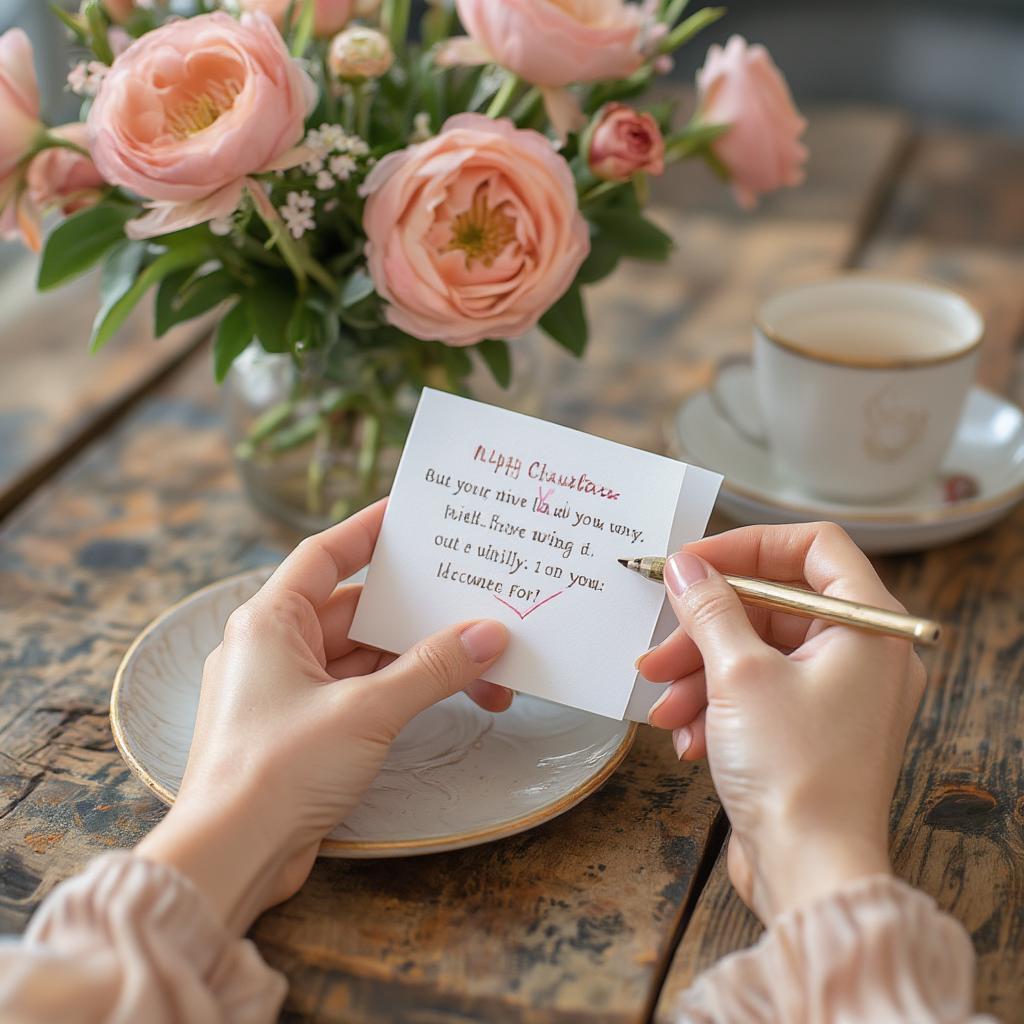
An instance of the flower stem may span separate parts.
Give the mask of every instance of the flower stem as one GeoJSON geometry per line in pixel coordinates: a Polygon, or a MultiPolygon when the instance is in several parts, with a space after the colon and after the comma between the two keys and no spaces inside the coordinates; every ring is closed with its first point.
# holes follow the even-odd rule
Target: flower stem
{"type": "Polygon", "coordinates": [[[518,76],[508,72],[506,79],[495,95],[486,113],[488,117],[495,118],[501,117],[509,106],[520,83],[518,76]]]}

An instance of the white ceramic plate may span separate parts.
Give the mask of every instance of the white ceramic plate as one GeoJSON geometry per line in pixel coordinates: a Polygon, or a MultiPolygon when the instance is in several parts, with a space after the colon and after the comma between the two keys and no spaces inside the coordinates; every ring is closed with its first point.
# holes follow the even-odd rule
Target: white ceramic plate
{"type": "MultiPolygon", "coordinates": [[[[686,399],[674,417],[669,440],[679,457],[725,474],[717,508],[739,524],[771,524],[825,520],[840,523],[866,552],[879,554],[917,550],[948,543],[979,532],[1005,516],[1024,496],[1024,413],[1013,403],[980,387],[974,387],[939,477],[916,492],[899,499],[867,505],[838,504],[809,496],[780,474],[766,450],[738,433],[708,392],[699,392],[686,399]],[[949,500],[946,491],[950,477],[970,480],[974,493],[960,500],[949,500]]],[[[732,407],[741,408],[755,402],[750,375],[734,373],[732,407]]]]}
{"type": "MultiPolygon", "coordinates": [[[[636,727],[518,694],[510,710],[500,715],[487,714],[461,694],[420,715],[400,735],[385,766],[358,809],[323,842],[322,856],[358,858],[401,856],[458,849],[525,831],[568,810],[594,792],[622,762],[635,737],[636,727]]],[[[254,594],[269,573],[256,571],[215,583],[167,610],[143,631],[126,654],[116,676],[111,701],[111,720],[115,742],[132,771],[164,802],[172,803],[180,783],[192,737],[204,659],[219,644],[229,613],[254,594]]]]}

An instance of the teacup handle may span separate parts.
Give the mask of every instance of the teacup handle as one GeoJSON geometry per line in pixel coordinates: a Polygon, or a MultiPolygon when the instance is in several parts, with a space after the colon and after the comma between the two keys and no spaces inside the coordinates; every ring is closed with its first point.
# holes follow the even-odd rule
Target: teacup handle
{"type": "Polygon", "coordinates": [[[767,433],[762,421],[760,411],[756,406],[746,410],[745,417],[736,412],[724,386],[729,376],[743,369],[749,370],[753,364],[750,354],[740,353],[732,353],[724,356],[718,360],[714,368],[709,393],[711,400],[719,413],[744,439],[761,448],[768,448],[767,433]]]}

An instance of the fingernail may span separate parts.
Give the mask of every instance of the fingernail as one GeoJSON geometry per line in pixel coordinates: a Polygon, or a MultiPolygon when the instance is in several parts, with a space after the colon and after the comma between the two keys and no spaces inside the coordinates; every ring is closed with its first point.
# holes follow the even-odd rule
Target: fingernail
{"type": "Polygon", "coordinates": [[[494,620],[482,620],[471,625],[461,633],[460,640],[473,663],[481,664],[491,661],[503,651],[507,643],[508,632],[504,625],[494,620]]]}
{"type": "Polygon", "coordinates": [[[657,650],[660,644],[656,644],[650,648],[639,656],[634,663],[635,669],[639,670],[642,662],[654,651],[657,650]]]}
{"type": "Polygon", "coordinates": [[[684,552],[680,552],[671,556],[665,564],[664,576],[667,587],[675,597],[681,597],[690,586],[707,579],[707,568],[705,563],[697,556],[684,552]]]}
{"type": "Polygon", "coordinates": [[[648,716],[648,724],[653,725],[654,724],[652,720],[657,710],[665,701],[669,695],[669,689],[667,686],[664,691],[659,697],[650,709],[648,716]]]}
{"type": "Polygon", "coordinates": [[[682,759],[692,743],[692,731],[687,727],[683,727],[673,731],[673,745],[678,759],[682,759]]]}

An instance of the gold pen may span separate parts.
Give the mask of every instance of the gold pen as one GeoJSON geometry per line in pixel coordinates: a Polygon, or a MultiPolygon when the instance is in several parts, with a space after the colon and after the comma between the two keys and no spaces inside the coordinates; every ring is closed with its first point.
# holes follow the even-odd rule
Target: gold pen
{"type": "MultiPolygon", "coordinates": [[[[837,624],[847,625],[864,630],[909,639],[914,643],[929,646],[937,644],[941,635],[941,626],[937,622],[825,595],[779,583],[723,574],[726,581],[737,593],[743,603],[837,624]]],[[[666,558],[650,556],[641,558],[619,559],[620,564],[649,580],[662,582],[666,558]]]]}

